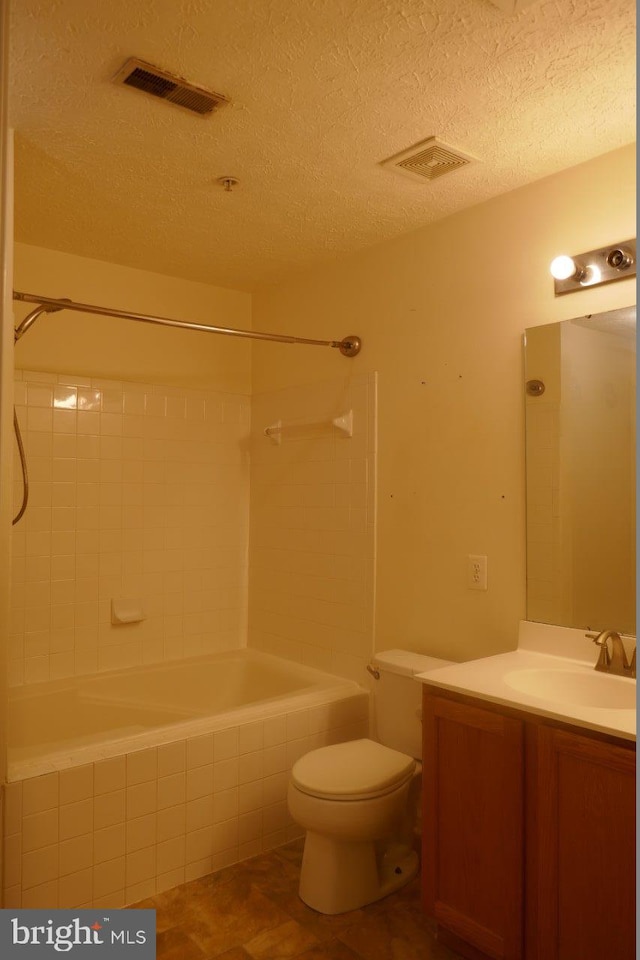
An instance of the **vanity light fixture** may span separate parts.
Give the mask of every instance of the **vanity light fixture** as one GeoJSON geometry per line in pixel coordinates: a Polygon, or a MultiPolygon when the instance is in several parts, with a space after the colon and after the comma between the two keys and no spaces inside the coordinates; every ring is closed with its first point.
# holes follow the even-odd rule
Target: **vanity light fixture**
{"type": "Polygon", "coordinates": [[[594,286],[636,276],[636,238],[594,250],[572,257],[565,255],[558,256],[551,262],[550,271],[554,278],[555,296],[594,286]]]}

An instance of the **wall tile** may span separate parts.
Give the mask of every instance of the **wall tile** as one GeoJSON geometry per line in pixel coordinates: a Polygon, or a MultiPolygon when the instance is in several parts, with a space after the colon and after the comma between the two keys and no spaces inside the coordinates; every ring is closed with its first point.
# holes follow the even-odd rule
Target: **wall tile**
{"type": "Polygon", "coordinates": [[[42,883],[28,889],[23,890],[22,897],[22,907],[26,909],[56,909],[58,906],[58,888],[59,884],[58,879],[42,883]]]}
{"type": "Polygon", "coordinates": [[[96,762],[94,765],[94,792],[96,796],[122,789],[126,786],[126,757],[117,757],[96,762]]]}
{"type": "Polygon", "coordinates": [[[60,878],[58,889],[60,908],[78,908],[92,903],[93,897],[93,871],[90,867],[60,878]]]}
{"type": "Polygon", "coordinates": [[[264,742],[264,726],[262,721],[241,725],[238,729],[238,754],[243,755],[258,750],[262,749],[264,742]]]}
{"type": "Polygon", "coordinates": [[[186,795],[186,774],[183,772],[160,778],[157,782],[157,809],[161,810],[185,803],[186,795]]]}
{"type": "Polygon", "coordinates": [[[125,790],[118,790],[102,794],[94,798],[94,829],[100,829],[124,822],[126,818],[126,794],[125,790]]]}
{"type": "Polygon", "coordinates": [[[93,797],[93,763],[77,767],[62,770],[59,775],[59,790],[60,804],[72,803],[93,797]]]}
{"type": "Polygon", "coordinates": [[[22,883],[22,838],[20,834],[15,834],[11,836],[5,836],[3,844],[4,870],[3,883],[7,887],[22,883]]]}
{"type": "MultiPolygon", "coordinates": [[[[216,854],[234,847],[237,848],[238,842],[238,819],[227,820],[227,821],[215,824],[213,829],[212,844],[213,853],[216,854]]],[[[237,860],[237,849],[234,856],[237,860]]]]}
{"type": "Polygon", "coordinates": [[[59,836],[60,840],[70,839],[93,831],[93,797],[78,802],[61,805],[59,811],[59,836]]]}
{"type": "Polygon", "coordinates": [[[126,817],[127,821],[133,820],[156,812],[158,800],[158,784],[155,780],[128,787],[126,790],[126,817]]]}
{"type": "Polygon", "coordinates": [[[157,855],[156,846],[154,845],[136,851],[126,856],[125,874],[127,887],[155,877],[156,869],[156,857],[157,855]]]}
{"type": "Polygon", "coordinates": [[[132,820],[128,820],[126,826],[126,853],[128,854],[145,847],[155,845],[156,841],[156,814],[154,813],[132,820]]]}
{"type": "Polygon", "coordinates": [[[94,897],[103,897],[115,891],[124,890],[125,882],[125,858],[123,856],[95,865],[93,869],[93,889],[94,897]]]}
{"type": "MultiPolygon", "coordinates": [[[[181,835],[186,832],[186,808],[185,804],[179,804],[174,806],[158,810],[157,815],[157,837],[158,843],[181,835]]],[[[199,801],[192,801],[195,803],[201,802],[199,801]]]]}
{"type": "Polygon", "coordinates": [[[203,797],[186,802],[186,832],[190,832],[212,826],[213,822],[213,815],[214,811],[212,803],[211,794],[203,797]]]}
{"type": "Polygon", "coordinates": [[[120,823],[94,831],[94,841],[93,854],[94,864],[100,864],[110,860],[113,860],[124,856],[126,851],[126,828],[124,823],[120,823]]]}
{"type": "Polygon", "coordinates": [[[93,833],[60,842],[59,847],[59,868],[60,876],[64,876],[91,867],[93,862],[93,833]]]}
{"type": "Polygon", "coordinates": [[[126,759],[126,781],[128,787],[137,784],[149,781],[156,781],[158,774],[158,760],[156,747],[143,750],[137,751],[128,755],[126,759]]]}
{"type": "Polygon", "coordinates": [[[26,780],[23,785],[22,806],[23,817],[58,807],[58,773],[53,773],[26,780]]]}
{"type": "Polygon", "coordinates": [[[158,777],[163,777],[182,772],[186,769],[186,745],[185,741],[179,741],[174,743],[164,744],[158,747],[158,777]]]}
{"type": "Polygon", "coordinates": [[[228,759],[238,756],[238,728],[234,727],[229,729],[216,732],[214,735],[214,755],[216,761],[228,759]]]}
{"type": "Polygon", "coordinates": [[[261,779],[263,775],[264,759],[262,751],[257,751],[240,757],[238,763],[238,783],[244,784],[261,779]]]}
{"type": "Polygon", "coordinates": [[[22,814],[22,802],[23,786],[22,782],[9,783],[5,785],[4,800],[4,824],[5,836],[10,836],[20,832],[21,828],[22,814]]]}
{"type": "Polygon", "coordinates": [[[206,765],[211,765],[213,761],[213,734],[207,734],[202,736],[191,738],[186,742],[186,749],[187,771],[206,765]]]}
{"type": "Polygon", "coordinates": [[[213,763],[207,765],[198,767],[192,770],[187,771],[186,780],[186,800],[189,801],[212,794],[213,790],[213,763]]]}
{"type": "Polygon", "coordinates": [[[33,851],[22,854],[22,885],[25,890],[48,881],[57,880],[59,867],[58,854],[59,856],[58,843],[47,846],[41,847],[33,851]]]}
{"type": "Polygon", "coordinates": [[[239,812],[238,793],[238,788],[233,788],[228,790],[215,793],[213,797],[213,823],[217,824],[237,817],[239,812]]]}
{"type": "MultiPolygon", "coordinates": [[[[193,619],[178,615],[154,622],[155,638],[144,641],[140,632],[131,644],[117,643],[88,652],[77,633],[65,651],[55,650],[48,627],[54,616],[52,605],[66,605],[65,623],[78,629],[97,628],[100,618],[96,600],[126,595],[126,577],[139,561],[130,533],[138,529],[149,545],[139,556],[149,572],[176,572],[184,568],[214,572],[217,568],[212,556],[194,555],[195,543],[205,531],[219,528],[222,517],[248,517],[248,473],[246,455],[240,451],[248,435],[248,397],[175,389],[166,386],[102,381],[62,374],[45,381],[37,371],[16,371],[19,398],[27,402],[19,414],[25,429],[32,484],[31,502],[22,524],[13,533],[15,557],[25,552],[32,561],[30,575],[14,598],[14,616],[20,608],[10,674],[11,684],[42,682],[49,679],[216,651],[221,640],[220,620],[228,616],[231,592],[208,601],[193,619]],[[87,554],[105,555],[93,574],[88,573],[87,554]],[[211,424],[220,424],[224,430],[211,445],[211,424]],[[37,653],[32,635],[27,649],[24,632],[39,633],[37,653]],[[178,535],[165,539],[162,532],[169,527],[178,535]],[[183,510],[184,502],[194,503],[193,511],[183,510]],[[204,420],[207,404],[214,417],[204,420]],[[202,469],[205,460],[211,464],[209,472],[202,469]],[[223,409],[230,411],[223,425],[223,409]],[[175,468],[169,482],[168,466],[175,468]],[[42,573],[35,579],[36,565],[42,573]]],[[[225,647],[239,647],[246,643],[247,522],[228,523],[224,536],[235,549],[227,559],[238,587],[233,602],[235,611],[224,634],[225,647]]],[[[166,593],[161,583],[150,583],[141,598],[147,610],[161,603],[166,593]]],[[[102,633],[117,638],[117,629],[105,620],[102,633]]]]}

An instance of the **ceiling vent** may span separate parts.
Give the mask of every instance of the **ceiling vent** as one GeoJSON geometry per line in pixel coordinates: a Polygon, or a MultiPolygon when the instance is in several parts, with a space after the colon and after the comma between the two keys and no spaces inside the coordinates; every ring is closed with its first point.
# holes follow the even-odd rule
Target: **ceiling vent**
{"type": "Polygon", "coordinates": [[[113,78],[114,82],[127,85],[177,105],[202,116],[208,115],[218,106],[228,102],[226,97],[199,87],[136,58],[130,58],[113,78]]]}
{"type": "Polygon", "coordinates": [[[415,180],[424,181],[432,181],[448,173],[475,162],[474,158],[440,141],[436,137],[432,137],[382,162],[382,166],[390,168],[415,180]]]}

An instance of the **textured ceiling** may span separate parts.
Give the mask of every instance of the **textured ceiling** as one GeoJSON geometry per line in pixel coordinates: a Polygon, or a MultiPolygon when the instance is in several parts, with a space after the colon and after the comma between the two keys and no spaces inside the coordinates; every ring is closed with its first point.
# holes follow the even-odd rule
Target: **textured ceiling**
{"type": "Polygon", "coordinates": [[[24,242],[206,282],[243,289],[382,241],[635,140],[635,3],[631,0],[541,0],[510,16],[485,0],[108,0],[12,0],[11,115],[16,132],[16,236],[24,242]],[[136,56],[228,97],[231,102],[205,119],[110,81],[128,56],[136,56]],[[379,162],[433,135],[482,161],[423,185],[381,167],[379,162]],[[239,177],[240,185],[228,194],[215,181],[224,174],[239,177]]]}

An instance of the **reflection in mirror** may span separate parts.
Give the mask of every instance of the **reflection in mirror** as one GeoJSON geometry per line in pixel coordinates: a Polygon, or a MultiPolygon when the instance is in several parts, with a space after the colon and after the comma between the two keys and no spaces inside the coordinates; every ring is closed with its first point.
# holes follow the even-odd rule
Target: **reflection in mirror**
{"type": "Polygon", "coordinates": [[[528,329],[525,334],[527,526],[527,619],[590,630],[612,629],[635,636],[635,416],[636,306],[528,329]]]}

